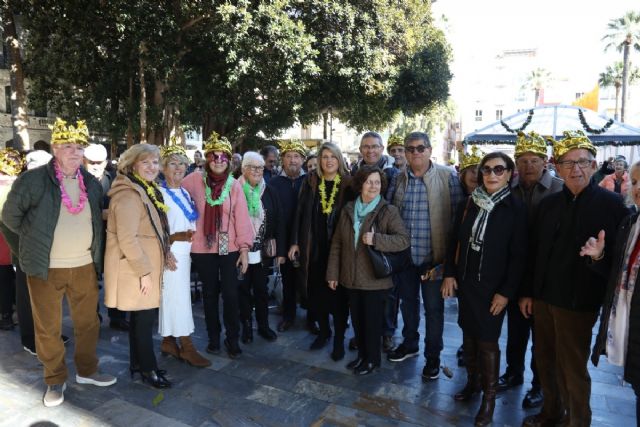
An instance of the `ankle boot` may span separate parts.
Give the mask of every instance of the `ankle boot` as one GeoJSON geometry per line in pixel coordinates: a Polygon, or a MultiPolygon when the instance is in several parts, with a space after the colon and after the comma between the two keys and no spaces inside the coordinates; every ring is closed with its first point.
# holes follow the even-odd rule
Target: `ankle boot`
{"type": "Polygon", "coordinates": [[[497,390],[497,385],[499,373],[500,353],[497,342],[478,342],[479,352],[479,360],[481,376],[481,381],[483,392],[482,402],[475,418],[475,426],[485,426],[491,423],[495,406],[495,401],[497,390]]]}
{"type": "Polygon", "coordinates": [[[168,336],[163,338],[160,349],[162,354],[166,356],[169,355],[174,357],[180,360],[180,352],[175,337],[171,336],[168,336]]]}
{"type": "Polygon", "coordinates": [[[477,343],[475,339],[469,336],[465,335],[463,339],[465,365],[467,370],[467,382],[463,389],[454,395],[454,399],[457,401],[469,401],[475,394],[479,392],[481,388],[479,371],[478,366],[478,352],[477,343]]]}
{"type": "Polygon", "coordinates": [[[211,362],[200,354],[199,353],[193,344],[191,339],[188,335],[184,337],[180,337],[180,342],[181,346],[180,351],[180,359],[188,363],[192,366],[197,367],[207,367],[211,365],[211,362]]]}
{"type": "Polygon", "coordinates": [[[242,330],[241,341],[245,344],[251,343],[253,340],[253,336],[252,323],[251,319],[247,320],[243,320],[242,323],[242,330]]]}

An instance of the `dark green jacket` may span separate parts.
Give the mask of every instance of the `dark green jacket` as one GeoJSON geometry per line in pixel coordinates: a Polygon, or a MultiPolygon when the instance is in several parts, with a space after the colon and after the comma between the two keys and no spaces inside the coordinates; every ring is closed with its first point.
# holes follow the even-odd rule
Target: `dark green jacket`
{"type": "MultiPolygon", "coordinates": [[[[2,208],[2,220],[0,226],[13,254],[17,254],[21,269],[28,275],[46,280],[50,262],[50,254],[54,233],[61,207],[61,192],[56,178],[52,159],[48,164],[25,172],[14,183],[2,208]]],[[[94,177],[81,167],[81,171],[87,191],[92,216],[93,232],[91,251],[94,263],[98,272],[102,271],[103,253],[102,186],[94,177]]]]}

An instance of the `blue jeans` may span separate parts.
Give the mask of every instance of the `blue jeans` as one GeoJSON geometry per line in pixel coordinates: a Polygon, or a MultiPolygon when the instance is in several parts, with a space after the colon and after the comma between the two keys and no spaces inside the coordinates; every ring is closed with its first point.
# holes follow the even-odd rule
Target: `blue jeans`
{"type": "Polygon", "coordinates": [[[404,324],[403,330],[404,346],[411,350],[419,348],[420,335],[418,331],[420,320],[420,292],[421,290],[425,316],[425,347],[424,352],[425,358],[438,358],[443,348],[444,308],[444,301],[441,295],[440,288],[442,280],[438,280],[422,282],[419,275],[427,270],[423,267],[413,266],[400,274],[399,293],[401,302],[400,307],[404,324]]]}

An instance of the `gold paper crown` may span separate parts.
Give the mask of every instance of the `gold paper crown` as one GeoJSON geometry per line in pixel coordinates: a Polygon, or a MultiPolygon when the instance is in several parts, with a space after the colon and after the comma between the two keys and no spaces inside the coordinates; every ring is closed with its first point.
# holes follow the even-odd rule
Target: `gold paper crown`
{"type": "Polygon", "coordinates": [[[393,135],[391,136],[390,136],[387,142],[387,149],[388,149],[394,146],[404,146],[404,142],[402,138],[398,136],[394,135],[393,135]]]}
{"type": "Polygon", "coordinates": [[[515,156],[516,160],[520,156],[526,153],[532,153],[547,158],[547,144],[544,138],[532,130],[528,135],[522,132],[518,132],[515,148],[515,156]]]}
{"type": "Polygon", "coordinates": [[[573,149],[585,149],[591,152],[595,156],[597,152],[596,148],[585,134],[583,131],[578,130],[576,131],[564,131],[563,133],[564,137],[557,141],[550,138],[549,139],[553,144],[554,159],[557,160],[569,151],[573,149]]]}
{"type": "Polygon", "coordinates": [[[466,154],[461,152],[460,157],[460,166],[459,168],[460,172],[467,168],[472,166],[479,165],[481,161],[485,154],[475,145],[472,145],[470,148],[471,152],[466,154]]]}
{"type": "Polygon", "coordinates": [[[52,131],[52,135],[51,140],[52,144],[60,144],[73,143],[85,146],[89,145],[89,133],[85,120],[77,120],[75,128],[72,124],[67,126],[67,122],[60,118],[56,118],[54,125],[49,127],[52,131]]]}
{"type": "Polygon", "coordinates": [[[213,131],[205,143],[204,147],[205,155],[210,152],[215,151],[220,151],[225,153],[230,157],[232,154],[232,148],[231,144],[226,137],[222,136],[222,138],[217,132],[213,131]]]}
{"type": "Polygon", "coordinates": [[[25,160],[23,156],[16,150],[12,148],[5,148],[0,150],[0,172],[1,172],[7,175],[14,176],[18,175],[21,172],[25,165],[25,160]]]}
{"type": "Polygon", "coordinates": [[[188,156],[184,147],[180,145],[169,145],[167,146],[162,146],[160,149],[161,157],[164,158],[168,157],[171,155],[176,154],[186,156],[188,156]]]}
{"type": "Polygon", "coordinates": [[[307,148],[301,140],[296,139],[292,139],[288,141],[279,141],[280,150],[280,154],[283,155],[288,151],[293,151],[299,153],[303,158],[307,156],[307,148]]]}

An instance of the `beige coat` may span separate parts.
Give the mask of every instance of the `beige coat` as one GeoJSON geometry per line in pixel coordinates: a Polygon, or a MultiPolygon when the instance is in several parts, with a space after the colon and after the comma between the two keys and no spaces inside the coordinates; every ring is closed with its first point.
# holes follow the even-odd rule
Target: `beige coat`
{"type": "Polygon", "coordinates": [[[110,197],[104,270],[105,298],[105,306],[125,311],[145,310],[160,307],[160,289],[164,264],[164,259],[161,241],[162,225],[157,211],[147,194],[124,175],[118,174],[108,194],[110,197]],[[153,285],[149,293],[145,297],[140,290],[140,278],[147,274],[151,274],[153,285]]]}

